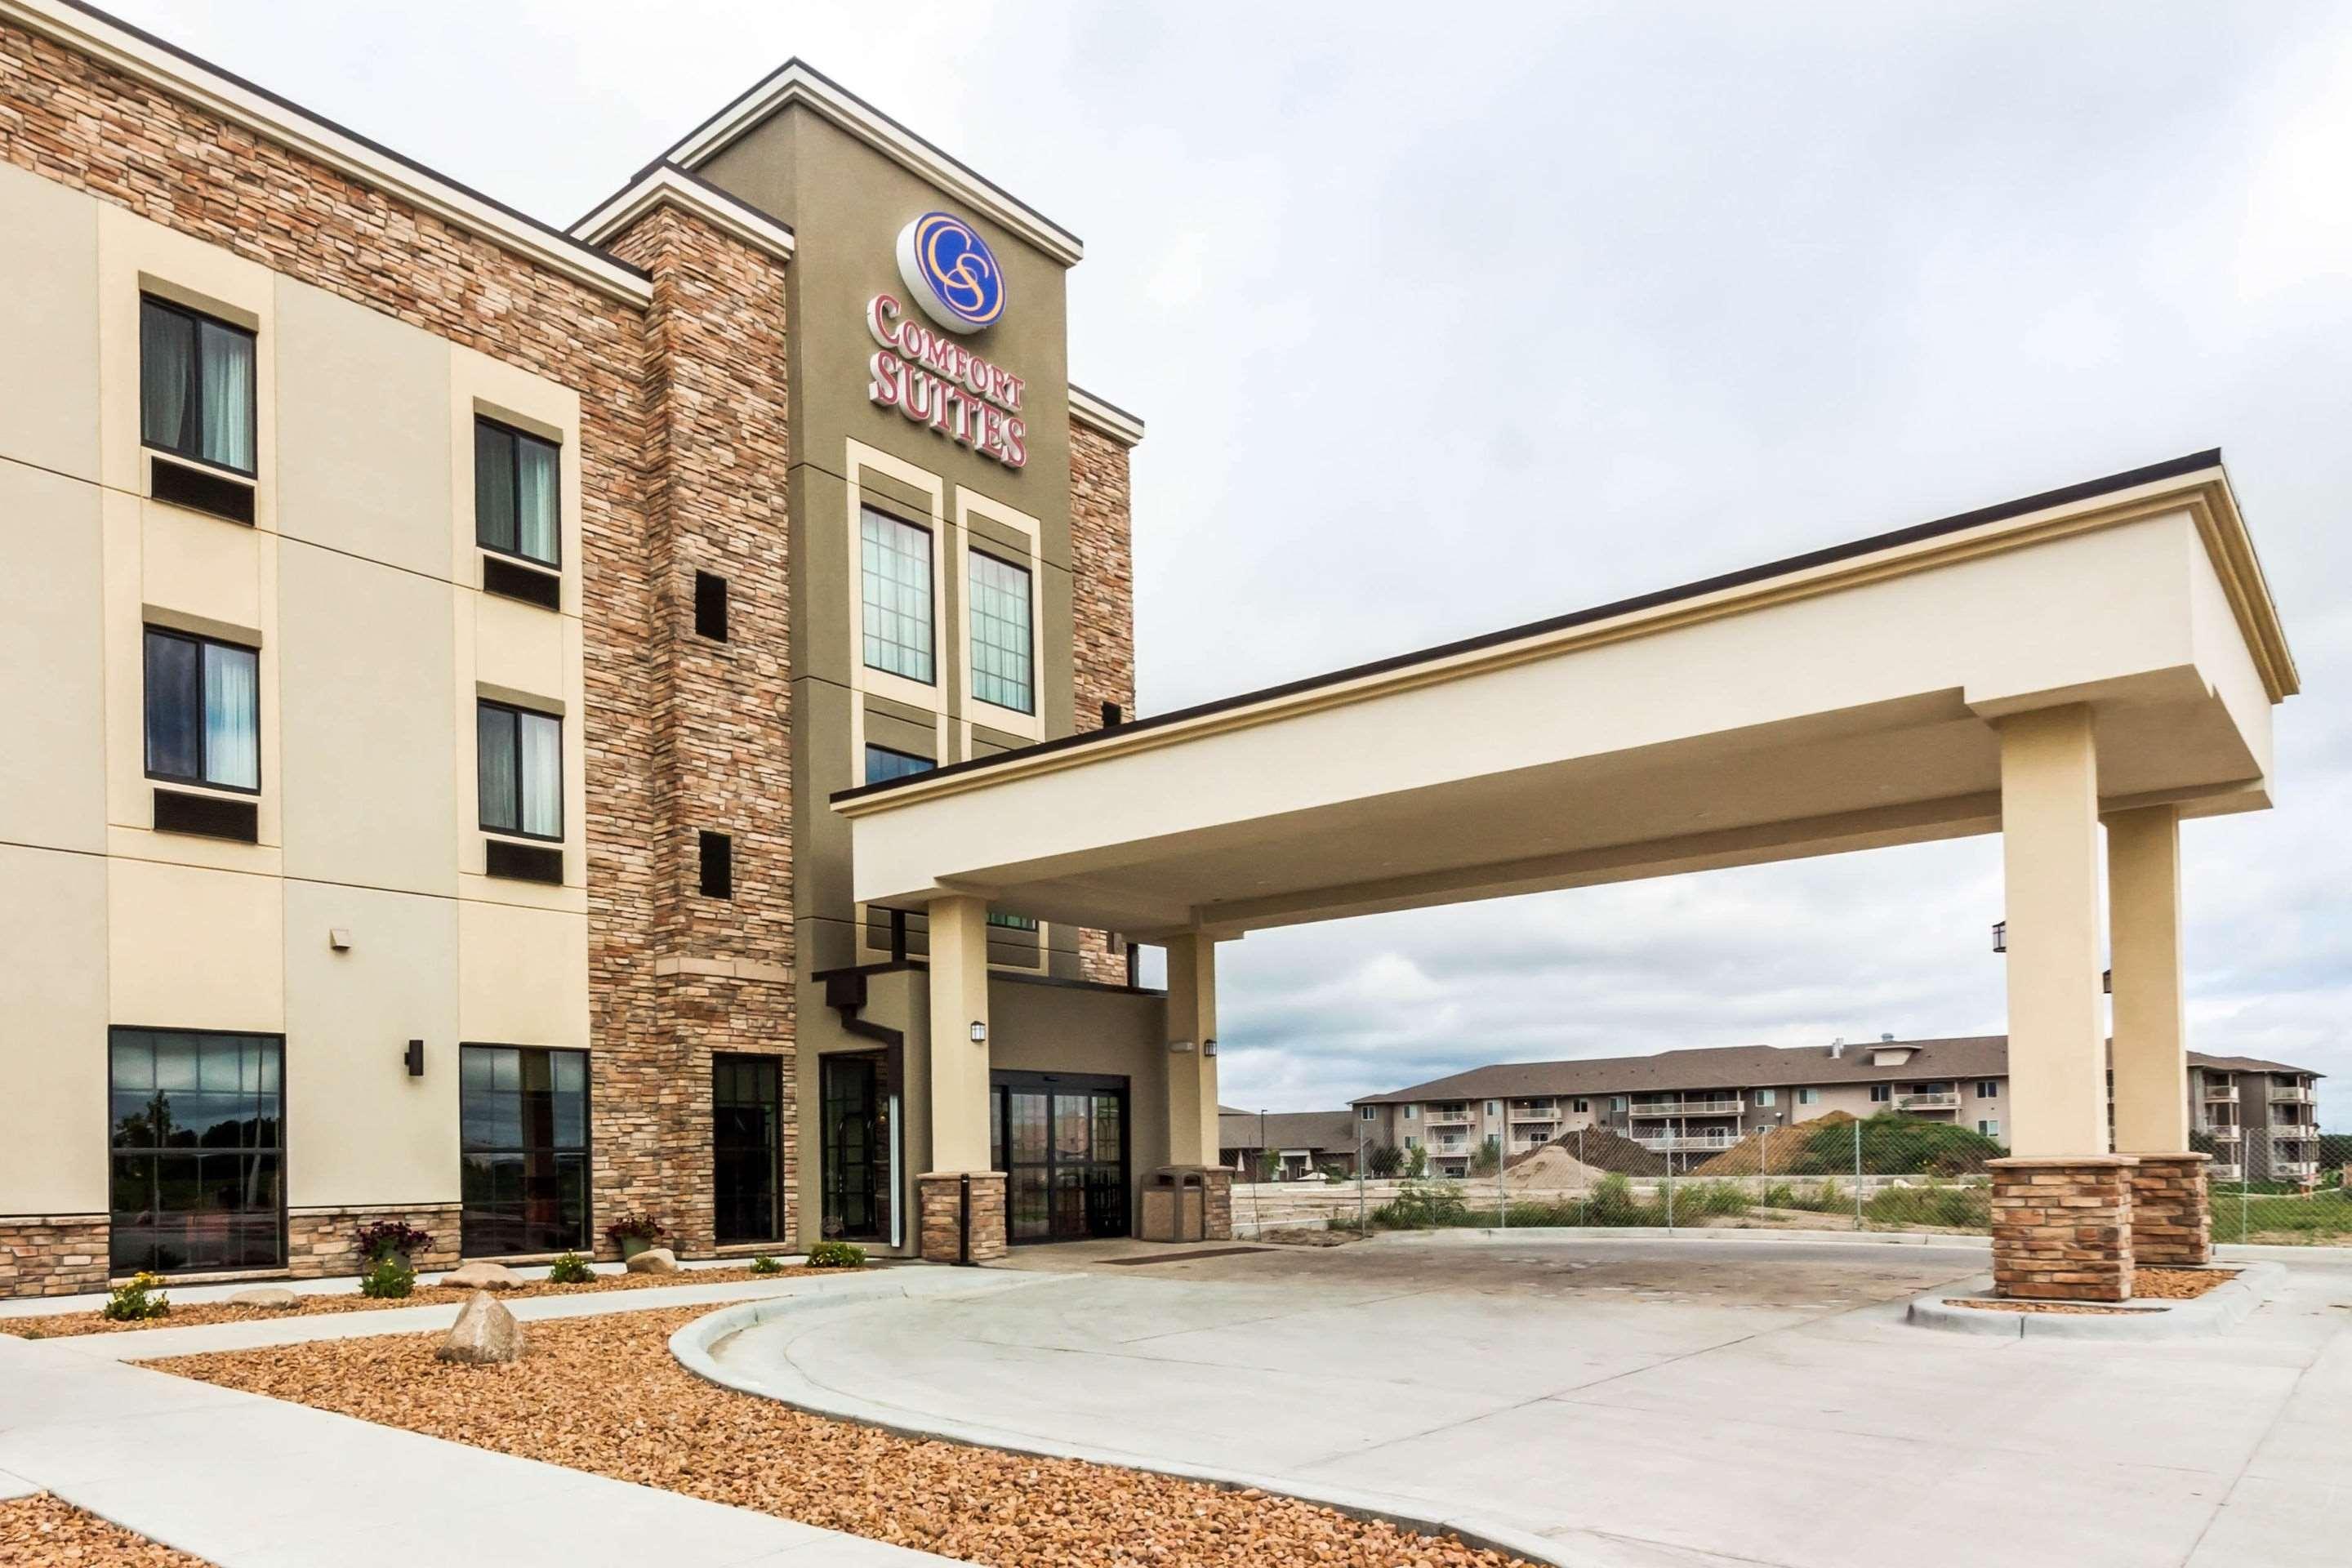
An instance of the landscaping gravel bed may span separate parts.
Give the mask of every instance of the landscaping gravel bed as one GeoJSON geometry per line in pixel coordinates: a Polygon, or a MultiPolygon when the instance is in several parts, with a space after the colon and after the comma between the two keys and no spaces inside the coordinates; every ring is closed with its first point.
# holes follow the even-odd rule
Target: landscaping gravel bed
{"type": "MultiPolygon", "coordinates": [[[[2195,1299],[2236,1277],[2235,1269],[2140,1268],[2134,1270],[2133,1300],[2176,1300],[2195,1299]]],[[[1951,1298],[1948,1305],[1981,1310],[2085,1315],[2130,1315],[2145,1310],[2130,1306],[2032,1300],[1951,1298]]]]}
{"type": "MultiPolygon", "coordinates": [[[[441,1304],[460,1305],[474,1293],[471,1289],[419,1285],[408,1298],[379,1299],[355,1294],[304,1294],[289,1308],[247,1307],[217,1302],[175,1304],[167,1315],[152,1319],[116,1321],[103,1318],[96,1309],[70,1314],[0,1320],[0,1331],[26,1338],[58,1337],[362,1311],[441,1304]]],[[[756,1274],[748,1268],[687,1270],[670,1274],[630,1273],[598,1276],[593,1282],[558,1285],[540,1279],[492,1294],[503,1300],[542,1296],[590,1294],[651,1288],[782,1279],[812,1273],[840,1272],[790,1266],[773,1273],[756,1274]]]]}
{"type": "Polygon", "coordinates": [[[677,1364],[667,1348],[668,1336],[709,1310],[690,1308],[526,1324],[527,1357],[512,1365],[459,1366],[434,1360],[435,1335],[384,1336],[180,1358],[152,1363],[161,1370],[485,1447],[957,1558],[1011,1568],[1225,1568],[1236,1563],[1340,1568],[1529,1568],[1521,1560],[1285,1498],[1103,1466],[913,1438],[813,1415],[704,1382],[677,1364]]]}
{"type": "Polygon", "coordinates": [[[210,1568],[205,1560],[158,1544],[43,1492],[0,1502],[0,1563],[14,1568],[50,1568],[54,1565],[105,1565],[109,1568],[210,1568]]]}

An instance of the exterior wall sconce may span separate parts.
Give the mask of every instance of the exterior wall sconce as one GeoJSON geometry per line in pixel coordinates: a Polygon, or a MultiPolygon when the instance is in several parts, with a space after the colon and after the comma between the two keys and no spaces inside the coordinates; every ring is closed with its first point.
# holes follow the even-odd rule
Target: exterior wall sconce
{"type": "Polygon", "coordinates": [[[351,930],[347,928],[331,928],[329,931],[329,943],[331,950],[338,951],[348,951],[352,945],[351,930]]]}
{"type": "Polygon", "coordinates": [[[1202,1055],[1214,1058],[1218,1053],[1218,1041],[1213,1037],[1202,1041],[1202,1055]]]}
{"type": "Polygon", "coordinates": [[[1168,1048],[1171,1054],[1189,1054],[1194,1049],[1194,1043],[1191,1039],[1169,1041],[1168,1048]]]}
{"type": "Polygon", "coordinates": [[[2103,971],[2102,979],[2102,994],[2112,994],[2114,991],[2112,968],[2103,971]]]}
{"type": "Polygon", "coordinates": [[[2006,942],[2006,922],[2004,919],[1992,926],[1992,951],[1998,954],[2005,954],[2007,950],[2006,942]]]}
{"type": "Polygon", "coordinates": [[[985,1021],[974,1020],[970,1025],[970,1040],[976,1045],[985,1045],[988,1039],[988,1029],[985,1021]]]}
{"type": "Polygon", "coordinates": [[[412,1039],[407,1044],[404,1058],[407,1075],[413,1078],[422,1078],[425,1073],[425,1042],[420,1039],[412,1039]]]}

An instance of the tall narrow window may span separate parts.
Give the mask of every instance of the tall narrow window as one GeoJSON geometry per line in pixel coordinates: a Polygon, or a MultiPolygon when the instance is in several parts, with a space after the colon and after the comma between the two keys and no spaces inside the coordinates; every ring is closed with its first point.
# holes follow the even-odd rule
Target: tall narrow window
{"type": "Polygon", "coordinates": [[[716,1241],[719,1244],[775,1240],[781,1237],[782,1130],[780,1059],[772,1056],[717,1054],[713,1056],[713,1152],[716,1241]]]}
{"type": "Polygon", "coordinates": [[[475,465],[478,543],[483,548],[553,568],[560,565],[559,448],[555,443],[479,416],[475,426],[475,465]]]}
{"type": "Polygon", "coordinates": [[[931,539],[929,531],[870,508],[861,513],[864,663],[868,667],[929,685],[934,681],[931,539]]]}
{"type": "Polygon", "coordinates": [[[150,626],[145,630],[145,770],[149,777],[250,793],[258,791],[257,651],[184,633],[150,626]]]}
{"type": "Polygon", "coordinates": [[[551,840],[562,837],[562,721],[558,717],[482,700],[478,706],[478,766],[480,826],[485,830],[551,840]]]}
{"type": "Polygon", "coordinates": [[[149,296],[142,296],[141,321],[142,441],[144,446],[250,476],[255,472],[256,387],[255,383],[255,335],[250,331],[149,296]]]}
{"type": "Polygon", "coordinates": [[[932,771],[936,765],[932,760],[869,743],[866,748],[866,783],[871,784],[932,771]]]}
{"type": "Polygon", "coordinates": [[[977,700],[1028,714],[1034,711],[1032,648],[1032,595],[1029,571],[977,551],[971,555],[972,694],[977,700]]]}
{"type": "Polygon", "coordinates": [[[579,1050],[463,1045],[460,1054],[461,1141],[461,1251],[467,1256],[529,1255],[584,1248],[589,1245],[587,1053],[579,1050]]]}
{"type": "Polygon", "coordinates": [[[729,584],[725,577],[698,570],[695,574],[694,594],[695,629],[698,635],[711,640],[723,642],[729,640],[729,584]]]}
{"type": "Polygon", "coordinates": [[[699,890],[703,897],[725,900],[732,897],[731,838],[730,835],[707,831],[698,832],[699,890]]]}
{"type": "Polygon", "coordinates": [[[281,1038],[271,1036],[116,1028],[110,1035],[110,1264],[114,1273],[274,1267],[283,1262],[281,1038]]]}

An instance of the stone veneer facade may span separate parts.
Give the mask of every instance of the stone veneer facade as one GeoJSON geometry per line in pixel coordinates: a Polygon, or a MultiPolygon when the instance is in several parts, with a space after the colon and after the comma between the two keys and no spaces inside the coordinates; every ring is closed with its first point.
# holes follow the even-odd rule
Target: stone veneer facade
{"type": "Polygon", "coordinates": [[[1007,1176],[1002,1172],[924,1173],[917,1177],[919,1256],[926,1261],[982,1263],[1002,1258],[1008,1251],[1006,1211],[1007,1176]],[[965,1181],[970,1181],[970,1218],[968,1253],[961,1215],[965,1181]]]}
{"type": "Polygon", "coordinates": [[[2135,1160],[2130,1156],[2105,1155],[2074,1158],[2008,1158],[1987,1162],[1993,1179],[1991,1207],[1994,1284],[1998,1294],[2017,1298],[2090,1301],[2122,1301],[2131,1296],[2135,1262],[2132,1210],[2135,1160]]]}
{"type": "Polygon", "coordinates": [[[2211,1218],[2208,1184],[2209,1155],[2199,1153],[2141,1153],[2132,1172],[2131,1244],[2136,1265],[2200,1267],[2212,1261],[2211,1218]]]}
{"type": "Polygon", "coordinates": [[[1233,1173],[1222,1167],[1204,1168],[1204,1239],[1214,1241],[1234,1239],[1233,1201],[1233,1173]]]}
{"type": "MultiPolygon", "coordinates": [[[[0,25],[0,158],[263,266],[575,390],[580,395],[587,892],[595,1245],[614,1215],[641,1209],[665,1219],[688,1254],[712,1250],[711,1053],[738,1050],[780,1058],[784,1107],[781,1245],[797,1243],[793,940],[785,264],[669,204],[650,208],[606,247],[651,277],[650,307],[617,300],[49,39],[0,25]],[[693,635],[696,570],[729,579],[730,637],[722,644],[693,635]],[[698,897],[698,833],[731,836],[733,898],[698,897]]],[[[1104,701],[1133,709],[1132,587],[1126,447],[1087,428],[1072,427],[1078,726],[1096,728],[1104,701]]],[[[0,1295],[68,1293],[104,1285],[108,1270],[105,1215],[0,1217],[0,1295]]],[[[318,1275],[343,1268],[352,1229],[370,1217],[404,1217],[455,1247],[455,1205],[444,1209],[293,1211],[288,1272],[318,1275]]],[[[1123,982],[1125,959],[1099,932],[1087,932],[1083,965],[1089,979],[1123,982]]],[[[992,1189],[994,1256],[1003,1248],[1002,1178],[992,1189]]]]}
{"type": "Polygon", "coordinates": [[[356,1235],[361,1226],[379,1221],[399,1221],[433,1237],[427,1250],[409,1254],[409,1261],[421,1271],[454,1268],[460,1260],[460,1205],[452,1203],[405,1207],[337,1206],[289,1210],[287,1222],[287,1274],[294,1278],[311,1279],[356,1274],[364,1265],[356,1245],[356,1235]]]}

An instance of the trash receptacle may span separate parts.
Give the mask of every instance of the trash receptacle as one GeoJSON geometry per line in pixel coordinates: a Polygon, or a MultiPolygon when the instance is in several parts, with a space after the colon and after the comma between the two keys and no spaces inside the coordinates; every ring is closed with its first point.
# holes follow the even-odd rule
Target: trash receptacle
{"type": "Polygon", "coordinates": [[[1167,1166],[1154,1169],[1147,1175],[1142,1192],[1139,1235],[1142,1239],[1165,1242],[1197,1241],[1205,1238],[1205,1181],[1203,1173],[1196,1167],[1167,1166]]]}

